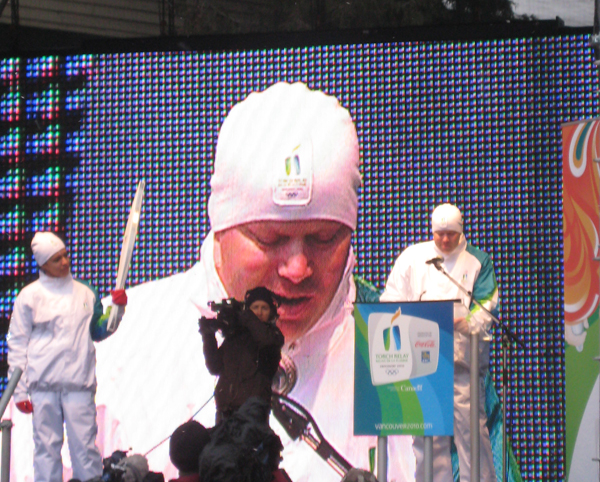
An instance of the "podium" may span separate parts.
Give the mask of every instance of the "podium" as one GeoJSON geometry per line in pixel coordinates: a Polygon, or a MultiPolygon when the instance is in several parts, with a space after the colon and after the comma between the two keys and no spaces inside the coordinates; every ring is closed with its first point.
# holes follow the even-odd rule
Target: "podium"
{"type": "Polygon", "coordinates": [[[421,301],[419,302],[357,303],[354,310],[355,326],[355,381],[354,404],[354,435],[378,435],[378,481],[383,482],[387,480],[385,451],[387,436],[394,435],[426,436],[425,446],[426,468],[431,465],[431,451],[428,465],[427,451],[433,436],[453,436],[454,414],[454,301],[421,301]]]}

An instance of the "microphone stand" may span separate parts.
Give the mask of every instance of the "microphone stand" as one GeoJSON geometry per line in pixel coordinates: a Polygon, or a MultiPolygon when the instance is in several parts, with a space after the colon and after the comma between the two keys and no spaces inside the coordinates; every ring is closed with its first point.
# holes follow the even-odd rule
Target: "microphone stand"
{"type": "MultiPolygon", "coordinates": [[[[479,411],[479,333],[471,333],[470,337],[471,355],[470,378],[470,430],[471,452],[471,482],[480,482],[480,454],[479,411]]],[[[506,481],[507,436],[505,419],[506,415],[506,370],[507,366],[506,359],[506,351],[508,347],[508,338],[525,349],[524,345],[520,340],[510,329],[478,301],[473,297],[472,292],[468,290],[447,273],[442,265],[443,259],[435,258],[430,263],[464,293],[470,298],[473,303],[490,316],[495,323],[502,328],[503,366],[503,381],[502,398],[503,418],[502,429],[503,433],[502,454],[502,481],[506,481]]]]}
{"type": "Polygon", "coordinates": [[[325,439],[316,422],[307,409],[297,402],[290,398],[282,394],[273,393],[271,404],[272,413],[285,430],[290,438],[294,440],[301,438],[325,461],[342,477],[354,467],[325,439]]]}
{"type": "Polygon", "coordinates": [[[2,444],[2,448],[0,456],[0,482],[9,482],[10,476],[11,442],[11,432],[13,425],[11,420],[2,420],[3,415],[22,375],[22,369],[16,366],[0,400],[0,428],[2,444]]]}

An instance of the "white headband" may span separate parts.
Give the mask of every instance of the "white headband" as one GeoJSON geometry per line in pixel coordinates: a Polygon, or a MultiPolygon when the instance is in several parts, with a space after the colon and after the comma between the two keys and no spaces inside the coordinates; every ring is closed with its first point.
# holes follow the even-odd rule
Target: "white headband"
{"type": "Polygon", "coordinates": [[[432,215],[432,232],[443,231],[451,231],[459,233],[463,233],[463,222],[460,210],[455,206],[451,204],[442,204],[435,208],[432,215]]]}
{"type": "Polygon", "coordinates": [[[269,220],[288,221],[319,219],[336,221],[355,229],[357,221],[357,191],[361,183],[358,138],[354,124],[347,110],[340,106],[336,98],[317,91],[312,91],[303,84],[278,83],[259,93],[253,93],[232,108],[220,130],[216,151],[214,174],[211,180],[211,195],[207,206],[212,229],[216,232],[248,222],[269,220]]]}
{"type": "Polygon", "coordinates": [[[52,232],[36,232],[32,241],[31,246],[35,260],[40,267],[44,265],[52,256],[66,247],[62,240],[52,232]]]}

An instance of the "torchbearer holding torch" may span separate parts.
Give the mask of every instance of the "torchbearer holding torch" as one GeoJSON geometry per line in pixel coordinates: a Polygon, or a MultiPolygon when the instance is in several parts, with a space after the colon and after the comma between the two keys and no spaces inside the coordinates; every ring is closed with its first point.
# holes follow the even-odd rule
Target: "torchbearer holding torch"
{"type": "MultiPolygon", "coordinates": [[[[31,244],[34,257],[39,267],[39,279],[23,288],[16,298],[7,337],[8,349],[9,379],[17,367],[24,372],[13,394],[16,407],[23,413],[32,414],[34,447],[34,482],[41,482],[63,480],[63,468],[61,454],[64,426],[67,434],[74,479],[87,480],[103,475],[102,457],[95,443],[97,432],[95,396],[96,388],[96,356],[94,343],[108,338],[115,330],[124,312],[127,298],[123,285],[127,270],[111,293],[113,305],[104,312],[98,292],[86,282],[72,277],[69,256],[64,242],[52,232],[37,232],[31,244]],[[113,320],[112,329],[108,330],[109,318],[113,320]]],[[[131,256],[132,244],[127,255],[127,269],[131,256]]],[[[139,221],[139,208],[136,217],[135,232],[139,221]]]]}

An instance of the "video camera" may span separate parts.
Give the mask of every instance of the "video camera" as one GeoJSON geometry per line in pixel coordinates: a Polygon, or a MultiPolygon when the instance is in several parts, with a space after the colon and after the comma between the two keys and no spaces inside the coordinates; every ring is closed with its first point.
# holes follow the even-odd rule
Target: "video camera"
{"type": "Polygon", "coordinates": [[[204,331],[213,333],[220,330],[224,337],[230,336],[237,330],[239,323],[239,315],[245,310],[245,304],[233,298],[223,299],[221,303],[212,301],[207,304],[213,312],[217,313],[216,318],[211,318],[201,317],[199,322],[200,334],[204,331]]]}
{"type": "Polygon", "coordinates": [[[120,482],[122,479],[126,469],[118,464],[127,457],[127,452],[117,450],[109,457],[103,459],[103,473],[101,478],[102,482],[120,482]]]}
{"type": "Polygon", "coordinates": [[[134,455],[129,458],[126,451],[115,450],[109,457],[103,459],[103,471],[102,475],[88,480],[85,482],[122,482],[125,480],[132,480],[132,475],[142,482],[165,482],[163,474],[156,472],[149,471],[144,475],[143,479],[140,479],[141,475],[136,467],[139,463],[139,459],[146,459],[146,465],[148,460],[142,455],[134,455]],[[138,461],[134,461],[126,462],[132,458],[138,457],[138,461]]]}
{"type": "MultiPolygon", "coordinates": [[[[128,456],[126,451],[115,450],[109,457],[103,458],[102,464],[103,466],[103,471],[101,476],[97,476],[87,480],[86,482],[121,482],[126,471],[126,468],[119,464],[128,456]]],[[[79,479],[70,479],[74,481],[79,479]]]]}

